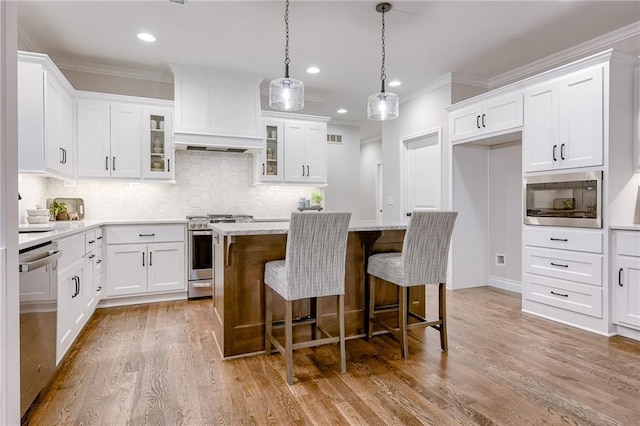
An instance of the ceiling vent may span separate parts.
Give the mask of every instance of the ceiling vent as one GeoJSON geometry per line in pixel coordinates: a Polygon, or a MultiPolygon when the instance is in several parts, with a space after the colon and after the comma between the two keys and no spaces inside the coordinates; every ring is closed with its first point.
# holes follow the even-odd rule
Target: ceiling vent
{"type": "Polygon", "coordinates": [[[330,143],[338,144],[342,144],[342,135],[338,134],[327,134],[327,142],[330,143]]]}

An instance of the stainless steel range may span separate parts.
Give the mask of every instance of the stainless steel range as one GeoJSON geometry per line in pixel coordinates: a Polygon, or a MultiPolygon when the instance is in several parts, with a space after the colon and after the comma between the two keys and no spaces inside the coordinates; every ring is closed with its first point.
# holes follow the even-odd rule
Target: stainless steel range
{"type": "Polygon", "coordinates": [[[210,223],[220,223],[253,222],[253,217],[249,215],[214,214],[187,216],[188,221],[189,253],[189,262],[188,277],[189,281],[188,290],[188,298],[208,297],[212,297],[213,281],[213,261],[212,230],[208,228],[210,223]]]}

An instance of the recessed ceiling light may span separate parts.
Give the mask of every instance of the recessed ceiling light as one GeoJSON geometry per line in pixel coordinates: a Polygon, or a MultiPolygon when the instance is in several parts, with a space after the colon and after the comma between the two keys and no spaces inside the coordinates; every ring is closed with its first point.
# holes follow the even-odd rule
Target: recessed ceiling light
{"type": "Polygon", "coordinates": [[[394,87],[400,86],[402,83],[400,81],[396,80],[393,80],[389,82],[389,86],[394,87]]]}
{"type": "Polygon", "coordinates": [[[142,32],[140,33],[138,33],[137,36],[140,40],[147,42],[154,42],[156,41],[156,37],[151,34],[142,32]]]}
{"type": "Polygon", "coordinates": [[[340,109],[339,110],[338,108],[337,113],[342,114],[348,113],[347,112],[347,110],[343,108],[340,109]]]}
{"type": "Polygon", "coordinates": [[[308,68],[307,69],[306,71],[311,74],[316,74],[320,72],[320,69],[318,67],[312,66],[308,68]]]}

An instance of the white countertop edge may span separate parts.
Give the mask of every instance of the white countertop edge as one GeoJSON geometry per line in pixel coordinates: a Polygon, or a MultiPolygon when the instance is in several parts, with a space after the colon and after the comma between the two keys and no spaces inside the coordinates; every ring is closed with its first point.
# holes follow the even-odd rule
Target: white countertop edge
{"type": "Polygon", "coordinates": [[[610,225],[609,229],[614,230],[625,230],[640,231],[640,224],[632,224],[630,225],[610,225]]]}
{"type": "MultiPolygon", "coordinates": [[[[216,232],[226,236],[270,235],[273,234],[287,234],[289,227],[289,222],[252,222],[250,223],[222,223],[210,224],[209,227],[216,232]]],[[[381,222],[374,220],[356,220],[350,222],[349,231],[356,232],[372,231],[395,230],[406,230],[406,224],[397,222],[381,222]]]]}

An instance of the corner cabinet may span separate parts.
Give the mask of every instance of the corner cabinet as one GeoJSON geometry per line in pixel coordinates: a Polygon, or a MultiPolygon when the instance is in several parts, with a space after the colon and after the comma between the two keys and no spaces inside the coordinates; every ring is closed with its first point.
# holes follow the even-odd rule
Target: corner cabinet
{"type": "Polygon", "coordinates": [[[326,117],[311,116],[283,113],[263,112],[263,120],[265,128],[266,149],[254,154],[256,183],[306,184],[322,185],[327,183],[327,123],[330,119],[326,117]]]}
{"type": "Polygon", "coordinates": [[[449,136],[452,143],[468,142],[515,132],[520,130],[523,124],[523,99],[521,90],[515,92],[497,96],[487,95],[481,95],[477,101],[467,106],[455,107],[450,110],[449,119],[449,136]]]}
{"type": "Polygon", "coordinates": [[[187,263],[185,246],[186,236],[186,224],[145,224],[143,225],[110,225],[106,227],[107,296],[110,298],[128,296],[142,296],[162,293],[181,292],[186,292],[186,271],[185,267],[187,263]]]}
{"type": "Polygon", "coordinates": [[[173,177],[172,167],[173,151],[171,128],[171,102],[140,98],[84,92],[78,92],[76,111],[78,158],[78,178],[111,178],[168,180],[173,177]]]}
{"type": "Polygon", "coordinates": [[[614,323],[635,329],[640,331],[640,231],[634,231],[614,230],[613,235],[614,258],[615,265],[612,271],[612,290],[614,294],[614,323]]]}
{"type": "Polygon", "coordinates": [[[22,173],[42,174],[65,179],[74,179],[73,121],[73,97],[74,89],[47,55],[18,51],[18,170],[22,173]]]}
{"type": "Polygon", "coordinates": [[[529,172],[595,166],[603,165],[603,67],[598,65],[548,82],[542,83],[526,90],[524,96],[523,171],[529,172]]]}

